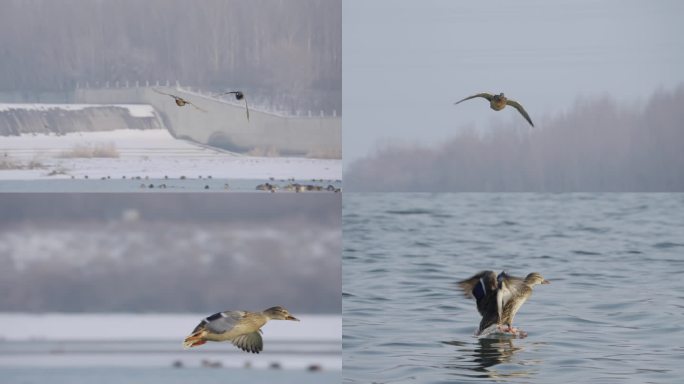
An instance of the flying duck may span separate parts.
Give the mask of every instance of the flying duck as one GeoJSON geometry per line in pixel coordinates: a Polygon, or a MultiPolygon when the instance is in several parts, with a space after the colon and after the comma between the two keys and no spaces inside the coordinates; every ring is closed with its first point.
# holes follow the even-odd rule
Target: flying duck
{"type": "Polygon", "coordinates": [[[518,110],[523,117],[527,120],[532,127],[535,127],[531,119],[528,114],[524,109],[521,104],[513,100],[509,99],[504,96],[504,93],[500,93],[499,95],[494,95],[487,93],[480,93],[465,98],[455,103],[455,105],[467,100],[475,98],[480,97],[487,99],[490,103],[490,108],[496,111],[504,109],[508,104],[518,110]]]}
{"type": "Polygon", "coordinates": [[[236,100],[245,100],[246,114],[247,119],[249,122],[249,111],[248,107],[247,100],[245,97],[243,92],[239,91],[228,91],[230,92],[225,92],[220,94],[219,96],[230,94],[234,94],[236,100]]]}
{"type": "Polygon", "coordinates": [[[187,104],[191,105],[197,109],[204,112],[208,112],[189,101],[173,94],[165,93],[153,88],[152,90],[160,94],[172,97],[174,99],[177,106],[182,107],[186,105],[187,104]]]}
{"type": "Polygon", "coordinates": [[[202,320],[195,328],[190,335],[186,337],[183,344],[186,349],[204,344],[208,341],[230,341],[232,344],[246,352],[258,353],[263,350],[263,342],[260,333],[262,333],[261,328],[270,320],[286,320],[299,321],[284,308],[280,306],[275,306],[260,312],[236,311],[227,311],[216,313],[202,320]]]}
{"type": "Polygon", "coordinates": [[[532,293],[532,288],[538,284],[550,284],[538,272],[529,273],[525,279],[509,275],[505,272],[501,272],[498,276],[492,271],[483,271],[458,283],[459,287],[464,291],[465,296],[476,300],[477,308],[482,317],[477,333],[478,336],[491,326],[496,325],[498,331],[523,336],[527,334],[512,326],[513,319],[520,308],[532,293]]]}

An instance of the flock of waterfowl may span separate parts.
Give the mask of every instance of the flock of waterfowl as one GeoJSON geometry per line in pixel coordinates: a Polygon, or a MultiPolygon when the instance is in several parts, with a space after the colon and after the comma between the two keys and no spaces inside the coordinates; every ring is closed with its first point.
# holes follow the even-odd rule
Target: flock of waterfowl
{"type": "MultiPolygon", "coordinates": [[[[152,87],[153,91],[159,94],[165,95],[173,98],[175,102],[178,107],[182,107],[186,105],[190,105],[199,110],[203,112],[209,112],[206,110],[201,108],[195,104],[188,100],[179,96],[161,91],[152,87]]],[[[249,122],[250,117],[248,105],[246,97],[242,91],[227,91],[214,96],[218,97],[230,94],[234,95],[236,100],[245,100],[246,117],[249,122]]]]}
{"type": "Polygon", "coordinates": [[[270,192],[275,192],[279,190],[290,192],[319,192],[324,191],[337,193],[341,192],[341,189],[330,184],[326,187],[319,185],[308,184],[290,183],[282,187],[276,184],[272,184],[267,182],[256,186],[256,190],[270,192]]]}
{"type": "Polygon", "coordinates": [[[538,272],[532,272],[524,278],[514,277],[502,271],[498,276],[495,272],[487,270],[479,273],[458,283],[467,298],[475,298],[478,311],[482,317],[476,335],[486,335],[493,332],[506,333],[522,337],[527,336],[525,332],[512,326],[513,320],[517,312],[531,294],[534,286],[540,284],[550,284],[538,272]]]}

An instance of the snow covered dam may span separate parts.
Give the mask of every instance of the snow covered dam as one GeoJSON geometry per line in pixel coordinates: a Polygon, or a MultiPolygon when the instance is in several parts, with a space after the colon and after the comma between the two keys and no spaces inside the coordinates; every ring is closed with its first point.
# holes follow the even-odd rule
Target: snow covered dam
{"type": "Polygon", "coordinates": [[[179,108],[171,97],[156,92],[150,87],[133,87],[129,88],[77,88],[74,97],[76,103],[115,104],[123,104],[138,103],[151,105],[160,116],[162,124],[174,137],[185,139],[235,152],[263,154],[276,154],[282,156],[297,156],[319,158],[341,158],[341,118],[337,116],[288,116],[268,111],[264,111],[250,106],[250,120],[246,118],[244,100],[238,101],[228,97],[218,98],[173,87],[158,87],[160,91],[173,94],[191,101],[203,110],[199,110],[190,105],[179,108]]]}
{"type": "Polygon", "coordinates": [[[6,104],[0,103],[0,136],[14,136],[24,134],[51,134],[62,135],[73,132],[108,131],[125,128],[139,130],[164,128],[163,124],[151,105],[137,104],[107,104],[103,105],[83,104],[26,104],[16,103],[6,104]]]}

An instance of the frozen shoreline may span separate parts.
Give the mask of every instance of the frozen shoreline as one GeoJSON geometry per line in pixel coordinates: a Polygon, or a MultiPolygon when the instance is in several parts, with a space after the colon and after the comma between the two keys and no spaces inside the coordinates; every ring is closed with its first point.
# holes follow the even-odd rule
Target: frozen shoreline
{"type": "Polygon", "coordinates": [[[105,178],[118,179],[139,177],[152,179],[181,178],[193,179],[210,176],[215,179],[293,179],[308,180],[312,179],[339,180],[342,176],[342,164],[340,159],[323,159],[245,156],[199,145],[174,138],[165,129],[137,130],[124,129],[112,131],[68,133],[64,135],[26,134],[19,136],[0,136],[0,162],[13,163],[16,169],[0,169],[0,180],[39,180],[100,179],[105,178]],[[68,157],[69,153],[78,148],[95,148],[105,146],[112,149],[115,157],[68,157]]]}
{"type": "Polygon", "coordinates": [[[314,365],[325,371],[338,371],[342,369],[342,320],[340,315],[298,315],[302,322],[272,321],[263,327],[265,349],[259,355],[242,352],[229,343],[208,343],[200,348],[183,349],[181,341],[207,313],[197,314],[73,314],[51,313],[46,314],[0,313],[0,321],[4,326],[0,333],[0,370],[7,368],[69,368],[98,367],[143,368],[148,367],[171,368],[174,363],[186,368],[206,368],[208,363],[217,364],[214,368],[252,368],[258,370],[272,369],[271,363],[277,362],[283,370],[305,370],[314,365]]]}
{"type": "MultiPolygon", "coordinates": [[[[0,331],[0,341],[28,341],[32,340],[53,341],[65,340],[82,341],[156,340],[175,340],[183,337],[209,313],[183,314],[141,314],[119,313],[87,314],[47,313],[41,314],[19,313],[0,313],[0,317],[3,327],[0,331]],[[17,332],[20,328],[24,331],[17,332]]],[[[309,341],[342,341],[342,321],[339,315],[296,315],[302,322],[270,321],[263,329],[270,341],[304,340],[309,341]]]]}

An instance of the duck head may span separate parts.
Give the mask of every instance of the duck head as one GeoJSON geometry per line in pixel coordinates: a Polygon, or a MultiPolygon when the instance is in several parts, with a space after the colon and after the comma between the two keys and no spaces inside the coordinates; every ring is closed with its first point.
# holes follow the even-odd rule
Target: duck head
{"type": "Polygon", "coordinates": [[[291,315],[288,310],[280,306],[275,306],[277,307],[272,307],[262,312],[266,315],[271,319],[276,320],[283,320],[300,321],[300,320],[291,315]]]}
{"type": "Polygon", "coordinates": [[[531,286],[533,286],[539,284],[550,284],[550,282],[542,277],[542,275],[536,272],[531,272],[533,273],[528,274],[526,278],[525,279],[525,283],[531,286]]]}

